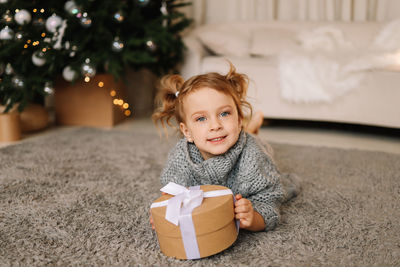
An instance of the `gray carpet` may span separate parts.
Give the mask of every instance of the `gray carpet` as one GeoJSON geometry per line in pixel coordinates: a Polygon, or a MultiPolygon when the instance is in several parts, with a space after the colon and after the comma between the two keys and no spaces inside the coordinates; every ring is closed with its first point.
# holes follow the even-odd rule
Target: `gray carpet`
{"type": "Polygon", "coordinates": [[[158,177],[174,138],[167,142],[156,135],[113,130],[102,130],[86,128],[69,128],[0,149],[0,265],[93,265],[190,266],[322,266],[400,266],[400,155],[384,153],[278,144],[272,144],[281,171],[298,173],[302,178],[303,194],[282,207],[282,223],[275,231],[254,233],[242,231],[234,245],[226,251],[208,258],[194,261],[181,261],[165,257],[159,250],[156,238],[148,224],[148,209],[151,202],[158,197],[160,185],[158,177]]]}

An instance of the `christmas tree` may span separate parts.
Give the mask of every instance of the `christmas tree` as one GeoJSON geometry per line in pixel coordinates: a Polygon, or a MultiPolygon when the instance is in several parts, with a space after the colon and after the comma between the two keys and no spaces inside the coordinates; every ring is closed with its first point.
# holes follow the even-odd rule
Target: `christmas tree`
{"type": "Polygon", "coordinates": [[[117,80],[122,74],[126,66],[136,69],[145,67],[158,74],[173,72],[182,59],[184,46],[180,34],[190,24],[190,20],[178,9],[188,4],[182,1],[168,0],[122,0],[118,1],[96,0],[52,1],[38,0],[34,1],[16,0],[0,0],[0,12],[1,16],[0,27],[0,104],[6,107],[5,112],[9,111],[15,104],[19,104],[19,111],[23,110],[27,103],[36,98],[42,98],[53,91],[52,84],[56,77],[61,75],[68,81],[73,82],[80,78],[89,79],[97,73],[111,73],[117,80]]]}

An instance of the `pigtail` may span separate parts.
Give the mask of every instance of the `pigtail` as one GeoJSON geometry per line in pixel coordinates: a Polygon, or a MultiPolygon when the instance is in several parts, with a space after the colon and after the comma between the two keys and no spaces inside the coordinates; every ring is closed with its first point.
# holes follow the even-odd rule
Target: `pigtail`
{"type": "Polygon", "coordinates": [[[165,131],[166,127],[165,123],[170,126],[174,127],[172,123],[171,124],[171,119],[175,119],[179,121],[180,118],[177,118],[177,103],[179,95],[179,92],[185,80],[179,75],[167,75],[162,78],[159,86],[159,90],[155,99],[155,103],[156,109],[152,116],[153,122],[157,125],[158,122],[160,122],[165,131]]]}
{"type": "MultiPolygon", "coordinates": [[[[228,73],[225,75],[225,79],[229,82],[232,88],[235,92],[241,106],[249,111],[249,115],[251,118],[252,114],[252,109],[251,104],[247,101],[246,100],[249,82],[249,79],[247,75],[241,73],[237,73],[235,68],[233,64],[229,61],[228,61],[230,65],[230,69],[228,73]]],[[[244,118],[244,114],[238,114],[243,118],[244,118]]]]}

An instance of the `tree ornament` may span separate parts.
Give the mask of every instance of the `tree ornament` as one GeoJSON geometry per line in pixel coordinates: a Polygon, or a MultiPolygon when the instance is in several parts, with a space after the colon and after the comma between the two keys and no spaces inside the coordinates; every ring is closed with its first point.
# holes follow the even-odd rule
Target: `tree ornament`
{"type": "Polygon", "coordinates": [[[154,41],[150,39],[151,40],[146,41],[146,45],[147,49],[151,52],[155,52],[157,50],[157,46],[154,42],[154,41]]]}
{"type": "Polygon", "coordinates": [[[141,6],[147,6],[149,4],[150,0],[135,0],[136,3],[141,6]]]}
{"type": "Polygon", "coordinates": [[[14,37],[16,38],[14,39],[20,41],[23,40],[24,35],[23,32],[17,32],[14,37]]]}
{"type": "Polygon", "coordinates": [[[91,77],[95,76],[96,72],[95,66],[94,65],[90,63],[90,59],[88,58],[86,58],[85,62],[81,67],[81,73],[86,77],[91,77]]]}
{"type": "Polygon", "coordinates": [[[6,24],[10,24],[11,23],[13,19],[11,13],[10,9],[9,11],[8,9],[2,17],[1,21],[6,24]]]}
{"type": "Polygon", "coordinates": [[[123,12],[120,10],[121,11],[117,11],[113,16],[114,20],[119,23],[123,22],[124,18],[123,12]]]}
{"type": "Polygon", "coordinates": [[[39,66],[39,67],[44,65],[46,63],[46,59],[44,57],[44,53],[41,51],[37,51],[32,54],[32,61],[34,65],[39,66]]]}
{"type": "Polygon", "coordinates": [[[162,3],[160,10],[160,11],[164,16],[168,15],[167,4],[165,0],[163,0],[162,3]]]}
{"type": "Polygon", "coordinates": [[[25,86],[25,82],[21,76],[14,76],[13,78],[12,76],[11,82],[13,86],[14,87],[19,89],[24,87],[25,86]]]}
{"type": "Polygon", "coordinates": [[[76,79],[78,75],[76,71],[73,70],[70,66],[66,66],[63,70],[63,73],[62,74],[64,79],[67,81],[71,82],[76,79]]]}
{"type": "Polygon", "coordinates": [[[22,9],[15,14],[14,18],[16,22],[20,25],[24,25],[29,23],[31,20],[31,15],[26,9],[22,9]]]}
{"type": "Polygon", "coordinates": [[[124,43],[118,38],[120,37],[115,37],[112,43],[112,51],[117,52],[123,51],[122,50],[124,46],[124,43]]]}
{"type": "Polygon", "coordinates": [[[79,13],[80,13],[80,9],[79,8],[74,1],[67,1],[64,6],[64,9],[71,15],[75,15],[79,13]]]}
{"type": "Polygon", "coordinates": [[[62,18],[55,14],[52,14],[46,21],[46,28],[49,32],[54,33],[56,32],[58,27],[62,24],[62,18]]]}
{"type": "Polygon", "coordinates": [[[79,17],[81,25],[86,28],[87,28],[91,26],[92,22],[91,18],[89,17],[88,16],[87,12],[84,12],[80,18],[79,17]]]}
{"type": "Polygon", "coordinates": [[[9,40],[13,39],[14,35],[14,33],[12,29],[7,26],[5,26],[0,32],[0,39],[3,40],[9,40]]]}
{"type": "Polygon", "coordinates": [[[54,88],[52,82],[46,82],[43,89],[45,93],[48,93],[46,94],[50,95],[54,94],[54,88]]]}
{"type": "Polygon", "coordinates": [[[14,73],[14,71],[10,63],[8,63],[6,64],[5,73],[8,75],[10,75],[14,73]]]}

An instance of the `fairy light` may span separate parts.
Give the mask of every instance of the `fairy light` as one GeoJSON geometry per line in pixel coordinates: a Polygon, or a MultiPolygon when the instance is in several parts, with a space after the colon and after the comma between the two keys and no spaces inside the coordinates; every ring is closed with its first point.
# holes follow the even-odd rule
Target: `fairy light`
{"type": "Polygon", "coordinates": [[[112,97],[116,96],[116,91],[115,90],[111,90],[110,93],[110,94],[112,97]]]}
{"type": "Polygon", "coordinates": [[[24,46],[25,49],[29,47],[28,46],[26,43],[24,46]]]}
{"type": "Polygon", "coordinates": [[[129,108],[129,104],[127,103],[125,103],[121,106],[125,109],[128,109],[129,108]]]}
{"type": "Polygon", "coordinates": [[[129,116],[131,115],[131,111],[129,110],[125,110],[124,113],[124,115],[128,117],[129,116]]]}
{"type": "Polygon", "coordinates": [[[35,9],[34,7],[33,12],[36,13],[37,11],[36,7],[35,9]]]}
{"type": "Polygon", "coordinates": [[[43,48],[42,51],[42,52],[46,52],[47,50],[47,48],[43,48]]]}
{"type": "Polygon", "coordinates": [[[90,83],[90,77],[86,76],[84,79],[84,81],[88,83],[89,81],[90,83]]]}
{"type": "Polygon", "coordinates": [[[98,84],[98,87],[102,88],[103,86],[104,88],[104,82],[100,81],[98,84]]]}
{"type": "Polygon", "coordinates": [[[118,99],[114,99],[113,102],[114,105],[118,105],[118,99]]]}
{"type": "Polygon", "coordinates": [[[43,39],[46,35],[47,34],[43,32],[41,35],[42,38],[43,36],[43,39]]]}
{"type": "Polygon", "coordinates": [[[17,13],[21,10],[17,9],[16,8],[15,13],[17,13]]]}
{"type": "Polygon", "coordinates": [[[45,11],[43,8],[39,11],[42,13],[46,12],[45,11]]]}
{"type": "Polygon", "coordinates": [[[28,38],[27,43],[30,44],[31,42],[30,38],[29,40],[28,38]]]}

